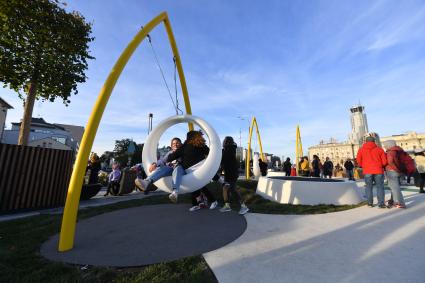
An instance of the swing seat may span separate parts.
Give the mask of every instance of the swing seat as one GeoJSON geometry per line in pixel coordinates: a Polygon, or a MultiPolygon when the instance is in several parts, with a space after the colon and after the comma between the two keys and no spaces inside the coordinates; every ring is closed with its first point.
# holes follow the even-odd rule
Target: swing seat
{"type": "MultiPolygon", "coordinates": [[[[209,139],[209,146],[210,150],[207,158],[191,167],[186,170],[186,175],[182,176],[182,181],[179,193],[188,193],[200,189],[210,182],[216,173],[220,165],[222,153],[220,140],[215,130],[204,120],[196,116],[188,115],[177,115],[168,118],[158,124],[149,135],[144,145],[142,156],[143,164],[144,168],[149,168],[149,165],[157,161],[156,156],[157,146],[162,135],[168,128],[176,124],[183,123],[193,123],[200,127],[209,139]]],[[[162,178],[154,183],[160,190],[167,192],[172,192],[172,176],[162,178]]],[[[148,176],[152,174],[152,172],[148,172],[148,176]]]]}
{"type": "Polygon", "coordinates": [[[258,180],[261,175],[261,171],[259,165],[259,158],[258,154],[254,154],[253,161],[253,174],[256,180],[258,180]]]}

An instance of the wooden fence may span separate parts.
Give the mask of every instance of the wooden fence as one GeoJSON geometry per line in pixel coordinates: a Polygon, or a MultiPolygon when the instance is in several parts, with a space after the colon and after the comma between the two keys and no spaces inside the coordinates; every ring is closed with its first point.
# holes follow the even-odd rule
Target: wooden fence
{"type": "Polygon", "coordinates": [[[74,154],[71,150],[63,150],[35,147],[22,146],[6,144],[0,144],[0,213],[10,211],[26,209],[49,208],[63,206],[65,202],[68,185],[72,170],[74,154]]]}

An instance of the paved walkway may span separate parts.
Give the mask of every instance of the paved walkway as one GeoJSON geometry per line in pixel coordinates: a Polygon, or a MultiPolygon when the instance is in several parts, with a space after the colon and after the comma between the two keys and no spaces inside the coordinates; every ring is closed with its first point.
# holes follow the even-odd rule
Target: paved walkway
{"type": "Polygon", "coordinates": [[[405,191],[404,193],[408,209],[382,209],[365,207],[334,213],[315,215],[281,215],[247,214],[248,227],[245,233],[235,241],[220,249],[204,254],[205,259],[220,282],[364,282],[425,282],[425,195],[405,191]]]}

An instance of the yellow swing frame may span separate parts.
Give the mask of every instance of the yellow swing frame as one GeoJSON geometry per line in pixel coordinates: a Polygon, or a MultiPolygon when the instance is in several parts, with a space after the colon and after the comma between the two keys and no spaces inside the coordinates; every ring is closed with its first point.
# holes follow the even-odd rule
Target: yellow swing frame
{"type": "MultiPolygon", "coordinates": [[[[98,127],[107,104],[115,85],[123,70],[133,53],[152,30],[162,22],[165,26],[166,30],[171,47],[175,58],[184,100],[186,112],[188,114],[192,114],[188,92],[180,57],[167,13],[162,12],[143,27],[136,35],[119,57],[107,78],[99,94],[91,113],[85,130],[71,177],[70,181],[63,215],[58,248],[60,252],[71,250],[74,244],[75,230],[80,197],[83,183],[83,179],[90,151],[91,151],[98,127]]],[[[189,130],[193,130],[193,125],[189,123],[189,130]]]]}
{"type": "Polygon", "coordinates": [[[260,157],[264,162],[264,159],[262,145],[259,130],[259,128],[255,117],[253,117],[251,123],[249,130],[248,145],[246,159],[246,180],[249,180],[250,178],[250,164],[251,152],[251,148],[252,136],[253,128],[255,125],[258,141],[260,149],[260,157]]]}
{"type": "Polygon", "coordinates": [[[299,175],[300,166],[299,161],[302,156],[303,158],[303,151],[301,138],[299,125],[297,125],[296,130],[296,162],[296,172],[298,177],[299,175]]]}

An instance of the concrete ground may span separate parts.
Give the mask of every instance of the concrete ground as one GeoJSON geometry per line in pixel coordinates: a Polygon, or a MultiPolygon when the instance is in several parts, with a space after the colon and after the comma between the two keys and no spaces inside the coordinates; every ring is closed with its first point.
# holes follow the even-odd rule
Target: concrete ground
{"type": "MultiPolygon", "coordinates": [[[[248,213],[245,217],[247,221],[247,229],[241,237],[222,248],[203,254],[219,282],[363,282],[404,282],[425,283],[425,194],[417,194],[417,188],[410,187],[403,192],[408,209],[384,209],[363,207],[340,212],[316,215],[272,215],[248,213]]],[[[145,197],[142,193],[137,193],[122,197],[103,197],[102,192],[92,200],[81,202],[81,207],[104,204],[132,199],[145,197]]],[[[16,215],[1,215],[0,221],[29,216],[25,213],[16,215]]],[[[61,213],[61,209],[33,212],[29,214],[50,213],[61,213]]],[[[386,200],[390,196],[387,190],[386,200]]]]}
{"type": "Polygon", "coordinates": [[[416,192],[404,191],[407,209],[386,209],[363,207],[340,212],[316,215],[282,215],[246,214],[248,227],[245,233],[235,241],[220,249],[204,254],[205,259],[220,282],[371,282],[425,282],[425,194],[417,194],[416,192]]]}

